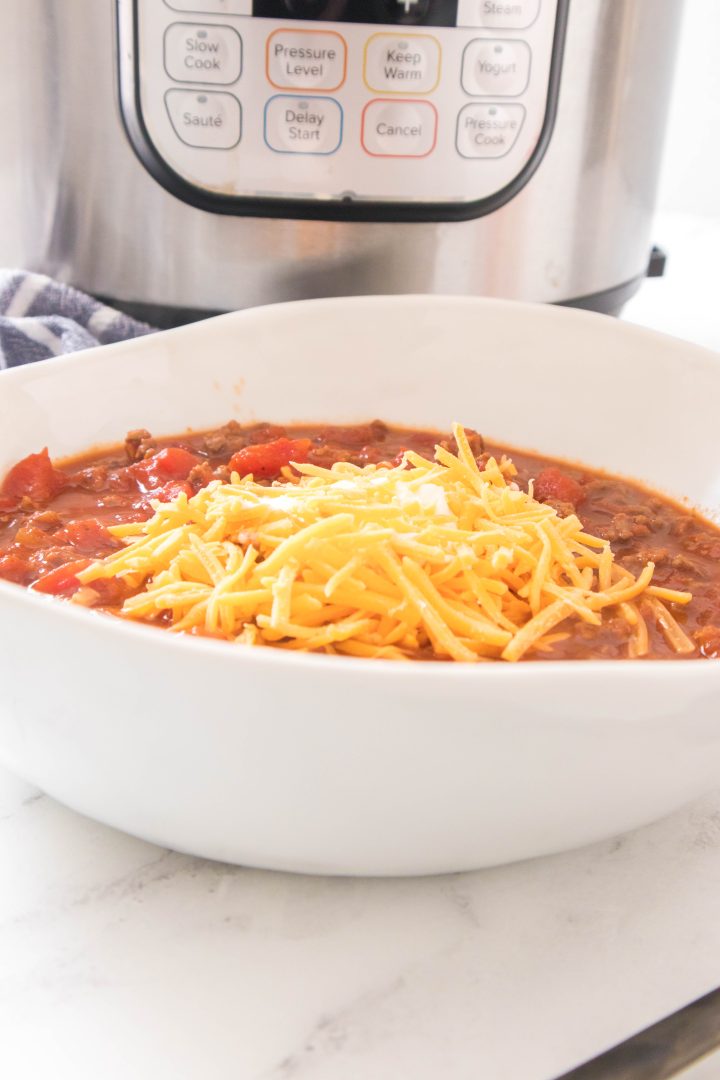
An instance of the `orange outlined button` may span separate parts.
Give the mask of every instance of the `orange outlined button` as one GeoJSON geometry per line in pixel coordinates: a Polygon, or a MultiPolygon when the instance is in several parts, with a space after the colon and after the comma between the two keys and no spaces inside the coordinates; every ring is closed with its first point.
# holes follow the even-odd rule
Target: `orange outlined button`
{"type": "Polygon", "coordinates": [[[363,110],[361,139],[364,150],[372,156],[404,158],[419,158],[428,156],[435,148],[437,139],[438,113],[432,103],[416,100],[376,99],[369,102],[363,110]]]}
{"type": "Polygon", "coordinates": [[[332,31],[282,28],[273,32],[268,38],[266,52],[266,68],[268,81],[278,89],[321,90],[336,90],[344,83],[347,69],[347,46],[343,36],[332,31]]]}
{"type": "Polygon", "coordinates": [[[437,88],[440,78],[441,48],[437,39],[431,35],[411,34],[387,34],[383,33],[371,36],[365,46],[363,75],[367,88],[376,92],[405,95],[412,94],[430,94],[437,88]]]}

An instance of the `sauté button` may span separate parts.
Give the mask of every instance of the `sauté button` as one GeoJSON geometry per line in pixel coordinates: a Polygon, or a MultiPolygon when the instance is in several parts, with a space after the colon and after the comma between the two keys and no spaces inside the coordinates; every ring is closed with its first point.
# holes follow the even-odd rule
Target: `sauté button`
{"type": "Polygon", "coordinates": [[[436,38],[429,35],[410,34],[406,35],[376,34],[367,41],[364,60],[364,77],[366,84],[371,90],[405,94],[426,94],[432,92],[438,84],[440,72],[440,46],[436,38]]]}
{"type": "Polygon", "coordinates": [[[525,108],[519,104],[497,104],[473,103],[464,107],[459,113],[456,137],[456,146],[460,155],[466,158],[499,158],[508,153],[517,139],[525,118],[525,108]]]}
{"type": "Polygon", "coordinates": [[[424,157],[431,153],[435,146],[437,135],[437,111],[429,102],[388,100],[377,99],[368,103],[363,112],[362,123],[362,144],[367,153],[376,156],[403,157],[424,157]]]}
{"type": "Polygon", "coordinates": [[[345,79],[347,46],[341,35],[330,31],[311,31],[278,29],[270,35],[267,42],[267,75],[269,82],[280,89],[334,90],[340,87],[345,79]]]}
{"type": "Polygon", "coordinates": [[[277,95],[269,100],[265,108],[265,140],[268,146],[275,151],[284,153],[325,155],[334,153],[340,145],[342,137],[343,115],[339,103],[332,98],[317,96],[305,98],[288,95],[277,95]]]}
{"type": "Polygon", "coordinates": [[[466,27],[484,27],[490,29],[525,29],[532,25],[537,18],[540,8],[540,0],[459,0],[457,14],[457,26],[466,27]]]}
{"type": "Polygon", "coordinates": [[[227,84],[233,83],[239,78],[242,68],[242,40],[235,29],[228,26],[185,23],[174,23],[166,30],[164,41],[165,65],[168,75],[176,81],[227,84]]]}
{"type": "Polygon", "coordinates": [[[471,96],[518,96],[526,89],[529,79],[531,56],[530,48],[525,42],[513,40],[474,39],[466,47],[463,55],[462,74],[462,87],[471,96]]]}
{"type": "Polygon", "coordinates": [[[200,148],[221,149],[230,149],[239,143],[241,137],[242,113],[240,102],[228,92],[169,89],[165,95],[165,103],[173,128],[180,139],[188,145],[200,148]]]}

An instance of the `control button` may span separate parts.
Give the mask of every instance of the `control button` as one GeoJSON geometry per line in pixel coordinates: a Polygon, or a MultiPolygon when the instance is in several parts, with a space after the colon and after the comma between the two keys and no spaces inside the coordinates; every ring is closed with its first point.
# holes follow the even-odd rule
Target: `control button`
{"type": "Polygon", "coordinates": [[[530,47],[523,41],[505,40],[475,39],[466,46],[463,56],[462,73],[462,86],[466,93],[475,96],[517,96],[525,91],[529,80],[531,57],[530,47]]]}
{"type": "Polygon", "coordinates": [[[375,34],[368,41],[365,48],[364,65],[364,78],[369,90],[407,94],[429,94],[436,88],[439,81],[441,52],[439,42],[433,36],[412,34],[406,35],[375,34]]]}
{"type": "Polygon", "coordinates": [[[165,103],[173,128],[180,139],[188,145],[200,148],[229,149],[237,145],[241,139],[242,113],[240,102],[231,93],[214,91],[200,92],[182,89],[169,89],[165,95],[165,103]]]}
{"type": "Polygon", "coordinates": [[[239,15],[251,15],[253,7],[252,0],[165,0],[166,5],[174,10],[186,12],[239,15]]]}
{"type": "Polygon", "coordinates": [[[457,27],[483,27],[491,29],[526,29],[534,23],[540,11],[540,0],[459,0],[457,14],[457,27]]]}
{"type": "Polygon", "coordinates": [[[343,113],[339,103],[332,98],[317,96],[306,98],[283,95],[276,95],[267,102],[265,109],[265,141],[272,150],[283,153],[326,155],[334,153],[340,145],[342,139],[343,113]]]}
{"type": "Polygon", "coordinates": [[[499,158],[508,153],[517,139],[525,119],[525,108],[519,104],[496,104],[474,103],[466,106],[459,112],[456,139],[456,146],[460,155],[466,158],[499,158]]]}
{"type": "Polygon", "coordinates": [[[374,156],[403,157],[425,157],[433,151],[437,137],[437,111],[431,103],[416,101],[383,100],[379,99],[368,103],[363,111],[362,122],[362,145],[366,152],[374,156]]]}
{"type": "Polygon", "coordinates": [[[174,23],[166,30],[164,41],[165,66],[168,76],[177,81],[228,84],[234,83],[240,76],[242,68],[242,40],[236,30],[229,26],[182,23],[174,23]]]}
{"type": "Polygon", "coordinates": [[[267,42],[267,78],[272,85],[282,89],[334,90],[340,87],[345,80],[347,57],[347,46],[341,35],[330,31],[278,29],[270,35],[267,42]]]}

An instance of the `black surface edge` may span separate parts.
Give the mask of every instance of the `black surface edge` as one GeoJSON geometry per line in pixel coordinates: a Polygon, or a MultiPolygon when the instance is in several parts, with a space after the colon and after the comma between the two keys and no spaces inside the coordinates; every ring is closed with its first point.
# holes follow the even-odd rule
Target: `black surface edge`
{"type": "Polygon", "coordinates": [[[178,199],[207,212],[235,216],[283,218],[301,220],[356,221],[386,223],[457,222],[471,220],[495,211],[517,195],[533,175],[545,155],[555,124],[570,0],[558,0],[545,117],[538,141],[526,165],[510,183],[490,197],[463,204],[441,203],[386,203],[358,202],[349,199],[330,203],[298,199],[234,197],[208,192],[184,179],[166,163],[153,144],[144,121],[140,99],[138,60],[138,0],[116,0],[116,32],[118,63],[119,106],[125,132],[139,160],[162,187],[178,199]],[[121,6],[132,2],[132,78],[128,79],[124,71],[126,64],[122,52],[127,46],[121,23],[121,6]]]}

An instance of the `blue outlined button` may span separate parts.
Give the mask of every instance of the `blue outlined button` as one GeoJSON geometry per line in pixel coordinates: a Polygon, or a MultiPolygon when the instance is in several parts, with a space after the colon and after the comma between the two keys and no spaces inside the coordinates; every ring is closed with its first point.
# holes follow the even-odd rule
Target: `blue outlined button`
{"type": "Polygon", "coordinates": [[[269,148],[276,152],[310,155],[331,155],[337,151],[342,141],[343,125],[343,111],[339,103],[333,98],[315,95],[308,97],[288,95],[275,95],[266,103],[264,121],[264,139],[269,148]]]}

